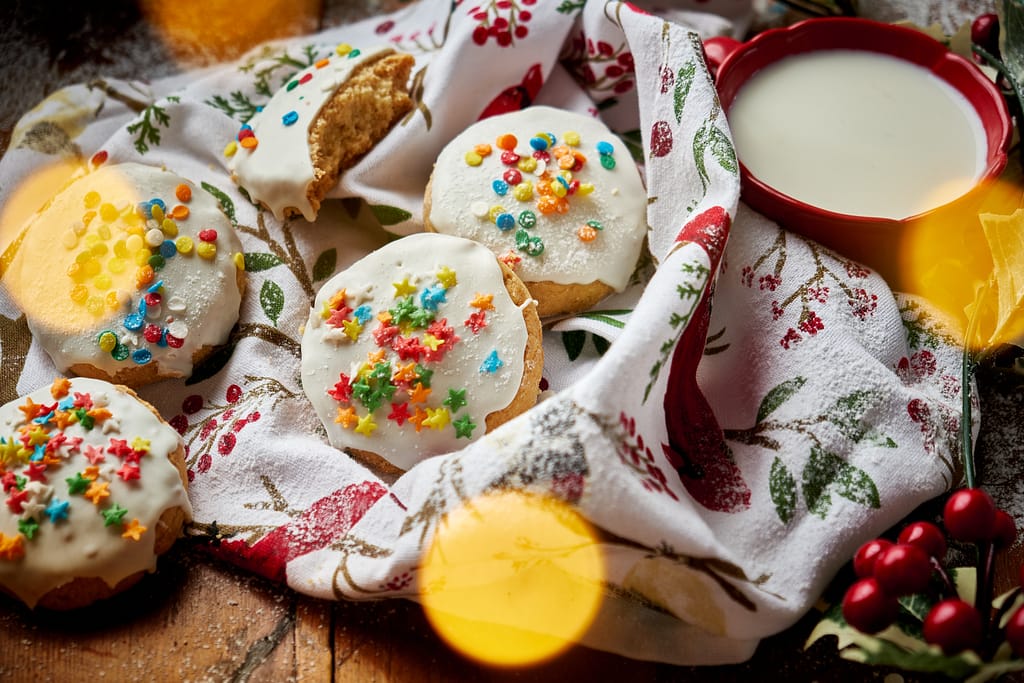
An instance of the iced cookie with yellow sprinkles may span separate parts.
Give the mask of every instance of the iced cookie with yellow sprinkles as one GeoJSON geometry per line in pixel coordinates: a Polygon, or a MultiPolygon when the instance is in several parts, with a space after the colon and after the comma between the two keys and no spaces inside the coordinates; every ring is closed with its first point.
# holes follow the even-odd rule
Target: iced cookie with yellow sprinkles
{"type": "Polygon", "coordinates": [[[541,317],[585,310],[614,291],[621,291],[628,283],[642,247],[646,231],[646,194],[637,168],[625,146],[599,119],[541,105],[479,121],[454,138],[439,154],[426,192],[424,218],[427,230],[469,238],[487,246],[522,279],[537,302],[541,317]]]}
{"type": "Polygon", "coordinates": [[[238,317],[244,282],[244,261],[241,244],[215,197],[168,170],[131,163],[105,166],[76,179],[30,219],[4,280],[26,317],[31,332],[61,372],[103,379],[135,387],[165,378],[190,376],[194,364],[226,340],[238,317]]]}
{"type": "Polygon", "coordinates": [[[91,378],[57,379],[50,385],[0,407],[0,585],[0,589],[30,606],[73,610],[122,591],[156,568],[157,556],[171,547],[192,512],[185,490],[184,447],[179,434],[129,389],[91,378]]]}
{"type": "Polygon", "coordinates": [[[413,105],[407,85],[415,59],[410,55],[396,52],[389,47],[358,48],[342,43],[331,54],[298,73],[273,95],[269,102],[241,127],[235,139],[228,142],[224,151],[232,178],[255,200],[267,207],[278,219],[299,213],[308,221],[315,220],[321,202],[343,172],[374,146],[413,105]]]}
{"type": "Polygon", "coordinates": [[[303,387],[325,427],[331,444],[376,464],[406,470],[427,457],[455,450],[536,404],[543,365],[540,322],[533,302],[522,282],[485,247],[463,238],[424,233],[397,240],[365,257],[325,283],[315,299],[301,342],[301,371],[303,387]]]}

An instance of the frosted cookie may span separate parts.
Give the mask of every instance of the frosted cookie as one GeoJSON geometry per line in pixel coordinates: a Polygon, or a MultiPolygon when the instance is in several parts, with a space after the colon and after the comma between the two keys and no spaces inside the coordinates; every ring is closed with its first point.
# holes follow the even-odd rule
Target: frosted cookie
{"type": "Polygon", "coordinates": [[[0,506],[0,588],[30,606],[70,610],[113,595],[155,569],[157,556],[166,551],[180,534],[183,523],[192,516],[185,488],[184,446],[178,433],[129,389],[89,378],[59,379],[49,386],[0,407],[0,484],[5,505],[0,506]]]}
{"type": "Polygon", "coordinates": [[[432,234],[416,234],[391,243],[370,254],[327,282],[317,295],[301,340],[302,384],[334,447],[406,470],[426,457],[456,450],[535,404],[543,365],[540,322],[529,294],[519,279],[484,247],[464,239],[432,234]]]}
{"type": "Polygon", "coordinates": [[[540,316],[582,311],[614,291],[621,291],[627,284],[640,252],[646,231],[646,196],[640,175],[625,146],[596,118],[540,106],[480,120],[451,141],[438,156],[426,193],[424,219],[427,230],[469,238],[487,246],[520,276],[537,302],[540,316]]]}
{"type": "Polygon", "coordinates": [[[413,56],[384,47],[362,50],[339,44],[333,54],[300,72],[273,96],[268,103],[241,127],[236,140],[229,143],[224,152],[229,156],[228,167],[235,181],[246,190],[252,199],[264,204],[278,219],[298,213],[311,222],[315,219],[322,199],[337,182],[340,174],[374,146],[413,105],[407,91],[407,84],[414,61],[413,56]]]}
{"type": "Polygon", "coordinates": [[[238,317],[244,281],[244,261],[238,237],[215,197],[169,171],[137,164],[108,165],[75,180],[28,221],[20,246],[4,279],[25,314],[32,334],[62,372],[99,378],[135,387],[160,379],[191,375],[193,364],[226,340],[238,317]]]}

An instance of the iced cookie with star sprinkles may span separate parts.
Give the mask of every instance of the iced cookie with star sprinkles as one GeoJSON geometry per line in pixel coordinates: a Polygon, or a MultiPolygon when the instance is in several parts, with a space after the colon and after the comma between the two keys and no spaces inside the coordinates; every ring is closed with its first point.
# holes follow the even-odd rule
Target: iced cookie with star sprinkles
{"type": "Polygon", "coordinates": [[[396,52],[389,47],[357,48],[342,43],[331,54],[298,73],[273,95],[269,102],[241,127],[236,137],[224,150],[232,177],[251,197],[271,210],[277,218],[299,214],[309,221],[313,221],[326,194],[337,182],[341,174],[382,139],[396,122],[413,108],[407,85],[415,59],[410,55],[396,52]]]}
{"type": "Polygon", "coordinates": [[[606,296],[627,286],[646,236],[646,194],[637,168],[624,144],[596,118],[547,107],[539,106],[478,121],[452,140],[439,155],[426,191],[424,218],[426,229],[482,242],[517,273],[537,301],[541,317],[586,310],[606,296]]]}
{"type": "Polygon", "coordinates": [[[192,512],[185,490],[184,445],[178,433],[128,388],[89,378],[57,379],[50,385],[0,407],[0,483],[4,505],[0,506],[0,588],[30,606],[73,610],[126,589],[156,567],[157,556],[171,547],[192,512]]]}
{"type": "Polygon", "coordinates": [[[238,317],[244,281],[244,261],[241,244],[214,196],[167,170],[136,164],[106,165],[75,180],[28,221],[20,245],[4,279],[26,317],[34,337],[62,372],[99,378],[135,387],[165,378],[190,376],[194,364],[227,340],[238,317]]]}
{"type": "Polygon", "coordinates": [[[406,470],[427,457],[455,450],[536,404],[543,365],[540,322],[532,299],[521,281],[485,247],[466,239],[434,234],[416,234],[391,243],[365,257],[328,281],[317,295],[301,340],[302,385],[325,427],[331,444],[376,464],[406,470]]]}

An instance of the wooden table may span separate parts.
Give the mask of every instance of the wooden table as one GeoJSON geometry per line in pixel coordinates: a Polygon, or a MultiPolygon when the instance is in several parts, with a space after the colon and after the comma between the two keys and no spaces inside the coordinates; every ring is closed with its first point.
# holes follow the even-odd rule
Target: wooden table
{"type": "MultiPolygon", "coordinates": [[[[182,541],[160,561],[159,571],[116,599],[71,614],[32,612],[11,600],[0,597],[0,681],[294,681],[500,681],[517,680],[742,681],[785,678],[792,682],[882,680],[888,672],[839,661],[831,642],[822,642],[805,653],[801,647],[817,618],[814,612],[784,633],[764,641],[752,661],[736,666],[689,668],[635,661],[577,646],[547,664],[520,670],[493,670],[466,659],[448,648],[433,632],[419,606],[411,602],[329,603],[302,596],[222,563],[191,542],[182,541]]],[[[135,2],[110,2],[101,7],[68,7],[55,14],[45,4],[24,2],[0,7],[1,82],[8,90],[0,105],[0,153],[6,149],[15,120],[29,107],[60,86],[102,75],[125,78],[155,77],[176,71],[158,45],[137,49],[150,38],[135,2]]],[[[314,27],[341,23],[401,6],[400,0],[326,0],[314,20],[314,27]]],[[[991,424],[1024,424],[1024,382],[996,388],[1000,402],[991,424]]],[[[1011,448],[1024,461],[1019,442],[996,438],[995,448],[1011,448]]],[[[903,681],[945,680],[903,675],[903,681]]],[[[1019,542],[1014,562],[1021,562],[1019,542]]]]}

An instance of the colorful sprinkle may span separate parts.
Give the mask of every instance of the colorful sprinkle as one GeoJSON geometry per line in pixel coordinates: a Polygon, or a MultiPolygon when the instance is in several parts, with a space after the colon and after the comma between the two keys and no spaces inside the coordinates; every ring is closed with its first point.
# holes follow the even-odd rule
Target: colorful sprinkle
{"type": "Polygon", "coordinates": [[[340,43],[335,49],[337,56],[344,56],[352,51],[352,46],[347,43],[340,43]]]}
{"type": "Polygon", "coordinates": [[[511,134],[502,134],[497,137],[496,142],[496,146],[500,149],[508,151],[510,150],[514,150],[518,142],[517,138],[511,134]]]}
{"type": "Polygon", "coordinates": [[[516,223],[515,217],[509,213],[502,213],[495,218],[495,223],[498,228],[503,231],[508,231],[515,227],[516,223]]]}
{"type": "Polygon", "coordinates": [[[508,193],[509,189],[509,184],[502,179],[495,179],[492,183],[492,188],[495,193],[499,196],[504,196],[508,193]]]}
{"type": "Polygon", "coordinates": [[[182,183],[175,188],[175,195],[178,200],[182,202],[190,202],[192,195],[192,191],[189,185],[182,183]]]}
{"type": "Polygon", "coordinates": [[[209,260],[215,258],[217,250],[216,244],[204,241],[199,244],[196,248],[196,253],[202,258],[209,260]]]}
{"type": "Polygon", "coordinates": [[[282,122],[284,126],[290,126],[297,122],[298,118],[298,115],[296,111],[292,110],[282,116],[282,122]]]}
{"type": "Polygon", "coordinates": [[[483,159],[479,154],[474,151],[470,151],[465,154],[464,159],[468,166],[475,167],[481,165],[483,159]]]}
{"type": "Polygon", "coordinates": [[[504,366],[504,362],[499,358],[497,350],[492,350],[480,366],[480,371],[492,374],[504,366]]]}
{"type": "Polygon", "coordinates": [[[472,438],[472,433],[477,425],[472,420],[469,414],[467,413],[451,423],[456,432],[456,438],[472,438]]]}

